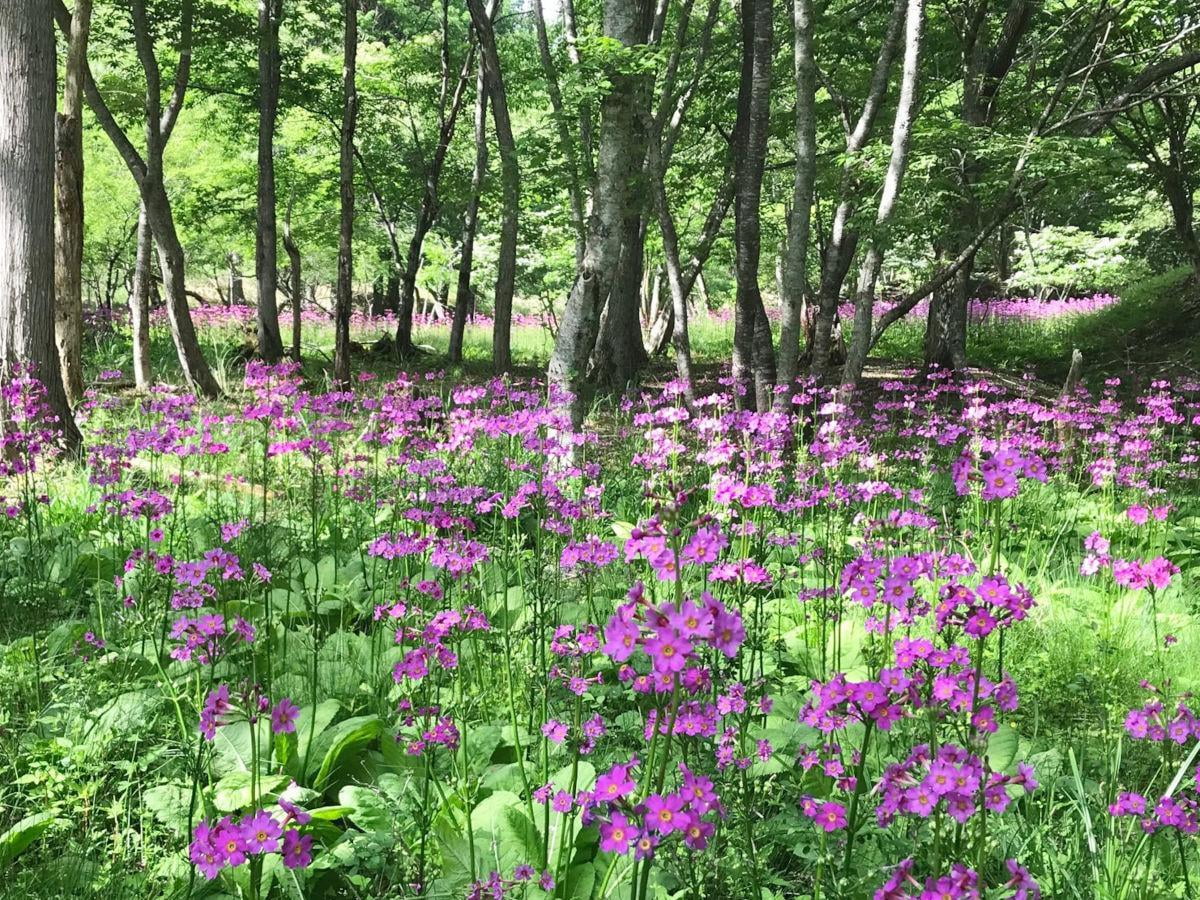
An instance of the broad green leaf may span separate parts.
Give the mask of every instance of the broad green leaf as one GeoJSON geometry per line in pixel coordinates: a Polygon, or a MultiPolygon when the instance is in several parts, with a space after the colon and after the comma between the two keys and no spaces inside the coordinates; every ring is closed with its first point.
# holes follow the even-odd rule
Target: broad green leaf
{"type": "Polygon", "coordinates": [[[0,869],[4,868],[25,850],[55,823],[54,813],[46,811],[24,818],[0,836],[0,869]]]}

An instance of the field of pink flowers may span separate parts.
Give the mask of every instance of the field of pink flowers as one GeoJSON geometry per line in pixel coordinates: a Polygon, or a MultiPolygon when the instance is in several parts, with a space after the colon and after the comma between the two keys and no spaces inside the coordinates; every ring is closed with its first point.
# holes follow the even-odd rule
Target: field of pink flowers
{"type": "Polygon", "coordinates": [[[542,384],[451,384],[436,374],[361,381],[354,392],[315,391],[292,367],[251,364],[236,399],[211,406],[164,389],[142,397],[96,389],[86,404],[87,462],[57,460],[42,428],[38,384],[18,381],[4,397],[25,427],[9,434],[2,477],[0,663],[7,698],[0,716],[0,868],[14,896],[566,898],[1161,898],[1194,896],[1200,877],[1200,719],[1191,695],[1200,681],[1200,384],[1107,384],[1069,396],[911,372],[847,399],[805,384],[790,415],[740,413],[725,390],[704,397],[690,414],[673,384],[606,411],[578,435],[542,384]]]}

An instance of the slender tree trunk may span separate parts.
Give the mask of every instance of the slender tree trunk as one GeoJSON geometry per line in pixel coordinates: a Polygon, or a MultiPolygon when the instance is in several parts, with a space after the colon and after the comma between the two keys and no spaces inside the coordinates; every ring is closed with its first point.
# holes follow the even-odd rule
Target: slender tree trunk
{"type": "Polygon", "coordinates": [[[82,268],[84,235],[82,114],[84,76],[92,8],[91,0],[76,0],[68,44],[62,111],[57,120],[56,149],[56,181],[57,197],[55,291],[56,312],[55,331],[63,384],[69,402],[74,405],[83,400],[82,349],[82,268]]]}
{"type": "Polygon", "coordinates": [[[807,270],[811,216],[816,176],[816,126],[815,103],[817,77],[813,41],[813,19],[812,0],[794,0],[794,36],[793,55],[796,86],[795,125],[796,158],[791,206],[788,223],[788,237],[782,264],[782,318],[777,363],[779,384],[786,389],[776,394],[775,407],[783,412],[789,408],[798,368],[807,286],[807,270]]]}
{"type": "Polygon", "coordinates": [[[354,197],[354,142],[358,101],[356,87],[357,26],[357,0],[343,0],[344,25],[343,60],[343,114],[340,136],[340,157],[339,180],[340,214],[335,320],[334,380],[344,388],[350,385],[350,320],[352,308],[354,197]]]}
{"type": "Polygon", "coordinates": [[[824,255],[817,299],[817,312],[810,352],[811,358],[810,371],[820,379],[827,375],[833,350],[834,330],[842,284],[851,264],[858,237],[848,225],[856,203],[858,156],[868,141],[886,94],[891,68],[898,49],[905,15],[906,0],[893,0],[889,20],[859,117],[846,139],[846,151],[837,203],[824,255]]]}
{"type": "MultiPolygon", "coordinates": [[[[50,410],[58,418],[57,427],[69,451],[75,452],[82,441],[63,387],[54,334],[55,306],[54,200],[56,75],[55,48],[50,0],[24,0],[0,4],[0,383],[8,384],[20,366],[29,366],[45,386],[50,410]]],[[[0,411],[0,433],[6,428],[7,409],[0,411]]]]}
{"type": "Polygon", "coordinates": [[[274,145],[280,86],[280,58],[279,35],[283,0],[258,0],[258,41],[259,92],[257,219],[255,260],[257,279],[257,321],[258,351],[266,362],[275,364],[283,357],[283,348],[279,325],[277,296],[278,268],[274,145]]]}
{"type": "MultiPolygon", "coordinates": [[[[593,108],[590,102],[585,99],[580,106],[578,114],[579,122],[581,178],[589,193],[594,196],[596,187],[595,146],[593,134],[593,108]]],[[[577,71],[582,63],[578,48],[579,41],[574,4],[574,0],[560,0],[568,58],[577,71]]]]}
{"type": "Polygon", "coordinates": [[[131,336],[134,374],[136,387],[140,390],[149,390],[153,380],[150,351],[150,301],[154,275],[153,262],[154,242],[145,205],[141,203],[138,220],[135,269],[132,287],[129,298],[129,305],[131,317],[131,336]]]}
{"type": "Polygon", "coordinates": [[[242,275],[240,269],[241,261],[239,255],[235,253],[229,253],[227,257],[228,273],[228,305],[233,306],[246,306],[246,299],[242,275]]]}
{"type": "Polygon", "coordinates": [[[921,40],[924,21],[924,0],[909,0],[906,14],[905,43],[900,90],[891,139],[891,153],[869,247],[861,264],[856,292],[852,337],[843,371],[842,381],[843,385],[857,385],[864,369],[872,337],[873,317],[876,284],[888,246],[891,222],[906,167],[912,124],[916,109],[916,92],[921,56],[921,40]]]}
{"type": "Polygon", "coordinates": [[[498,374],[511,369],[511,334],[512,306],[515,284],[520,198],[520,175],[517,150],[509,113],[507,95],[490,15],[480,0],[468,0],[468,7],[479,42],[484,69],[484,79],[491,102],[493,123],[496,133],[501,166],[502,208],[499,254],[493,317],[493,368],[498,374]]]}
{"type": "Polygon", "coordinates": [[[185,254],[176,229],[170,204],[162,181],[161,160],[152,158],[143,182],[147,218],[157,247],[160,270],[162,274],[168,321],[180,364],[190,388],[201,395],[212,398],[219,396],[220,388],[203,356],[190,312],[185,279],[185,254]]]}
{"type": "MultiPolygon", "coordinates": [[[[426,176],[425,190],[401,271],[401,294],[398,315],[396,342],[397,353],[403,358],[416,352],[412,337],[413,316],[416,282],[422,260],[423,242],[435,222],[439,204],[439,182],[456,126],[473,62],[474,46],[465,60],[452,96],[447,98],[444,91],[439,111],[440,120],[437,145],[426,176]]],[[[443,30],[444,58],[448,67],[449,35],[443,30]]]]}
{"type": "Polygon", "coordinates": [[[742,0],[742,67],[736,131],[737,173],[738,186],[735,201],[735,246],[737,286],[733,362],[735,401],[740,407],[765,411],[771,406],[775,372],[772,338],[759,285],[761,191],[768,131],[772,43],[772,0],[742,0]]]}
{"type": "Polygon", "coordinates": [[[488,163],[488,149],[486,128],[487,106],[487,90],[482,59],[479,64],[476,83],[476,99],[474,115],[474,141],[476,150],[469,197],[464,216],[463,234],[455,298],[455,308],[449,344],[449,360],[452,364],[461,362],[466,322],[474,302],[474,290],[472,286],[472,271],[475,239],[479,216],[480,200],[488,163]]]}
{"type": "Polygon", "coordinates": [[[565,111],[556,67],[551,53],[542,0],[532,0],[536,33],[540,60],[546,82],[560,150],[567,168],[568,192],[575,235],[576,266],[581,263],[586,240],[586,230],[583,187],[580,182],[576,145],[565,111]]]}
{"type": "Polygon", "coordinates": [[[284,222],[283,235],[283,244],[289,260],[289,288],[292,300],[292,316],[291,357],[296,364],[302,362],[301,349],[302,325],[302,297],[303,291],[302,260],[300,251],[292,230],[292,215],[295,197],[294,187],[290,195],[284,222]]]}
{"type": "MultiPolygon", "coordinates": [[[[609,77],[610,87],[601,104],[600,147],[593,206],[589,220],[584,260],[561,317],[547,375],[552,388],[572,396],[567,405],[572,427],[579,429],[586,413],[585,379],[587,366],[595,341],[601,307],[612,287],[616,267],[619,262],[622,226],[629,206],[632,182],[643,161],[638,157],[633,122],[637,97],[637,77],[616,70],[609,77]]],[[[645,42],[649,29],[649,4],[642,0],[604,0],[604,35],[629,48],[645,42]]]]}
{"type": "MultiPolygon", "coordinates": [[[[184,255],[175,227],[163,178],[163,153],[182,108],[190,76],[194,11],[194,0],[182,0],[178,59],[173,89],[168,104],[163,108],[161,77],[145,0],[133,0],[131,8],[134,41],[138,58],[146,79],[144,132],[145,136],[145,157],[133,144],[113,116],[87,67],[84,72],[84,90],[93,112],[125,163],[138,186],[140,198],[159,250],[172,334],[185,379],[193,391],[208,397],[218,397],[219,387],[200,350],[188,305],[184,276],[184,255]]],[[[61,0],[54,0],[54,15],[64,33],[70,33],[72,17],[61,0]]]]}
{"type": "Polygon", "coordinates": [[[695,408],[695,392],[688,322],[687,296],[684,287],[680,263],[678,236],[665,188],[661,159],[657,142],[652,141],[649,150],[650,187],[659,220],[666,266],[668,286],[670,291],[672,320],[671,339],[678,377],[683,386],[685,402],[689,409],[695,408]]]}

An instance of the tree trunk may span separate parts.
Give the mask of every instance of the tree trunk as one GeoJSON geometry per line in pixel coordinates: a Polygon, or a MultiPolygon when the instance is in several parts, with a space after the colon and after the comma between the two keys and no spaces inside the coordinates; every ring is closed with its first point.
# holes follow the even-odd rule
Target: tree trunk
{"type": "Polygon", "coordinates": [[[358,100],[356,89],[357,19],[357,0],[343,0],[344,25],[343,114],[340,135],[339,195],[340,199],[340,213],[335,320],[334,381],[344,389],[350,386],[350,320],[353,300],[352,289],[353,266],[352,261],[354,213],[354,141],[358,100]]]}
{"type": "Polygon", "coordinates": [[[242,275],[240,269],[241,258],[235,253],[229,253],[227,257],[228,271],[228,283],[229,289],[227,302],[231,306],[246,306],[246,300],[242,275]]]}
{"type": "Polygon", "coordinates": [[[152,286],[154,282],[153,253],[154,242],[145,205],[141,203],[138,220],[135,270],[133,283],[129,298],[132,349],[135,384],[139,390],[149,390],[153,377],[151,366],[150,345],[150,300],[152,286]]]}
{"type": "MultiPolygon", "coordinates": [[[[584,260],[562,314],[548,371],[550,385],[572,397],[567,404],[573,429],[582,425],[586,409],[585,382],[586,368],[595,342],[601,306],[611,289],[620,254],[622,226],[628,211],[633,180],[643,161],[637,152],[633,123],[639,83],[636,76],[616,70],[609,75],[609,90],[602,100],[598,165],[593,207],[589,220],[584,260]]],[[[649,32],[649,4],[644,0],[604,0],[604,35],[630,48],[644,42],[649,32]]]]}
{"type": "Polygon", "coordinates": [[[57,121],[56,148],[56,178],[57,198],[55,286],[56,317],[55,332],[63,385],[69,402],[74,405],[83,400],[82,351],[82,268],[84,235],[82,114],[84,74],[92,8],[91,0],[76,0],[68,46],[62,109],[57,121]]]}
{"type": "Polygon", "coordinates": [[[143,181],[144,202],[150,229],[155,239],[163,282],[168,320],[178,357],[185,379],[193,391],[209,398],[219,397],[220,389],[201,351],[189,308],[185,277],[185,254],[176,229],[170,204],[163,184],[159,160],[151,162],[143,181]]]}
{"type": "MultiPolygon", "coordinates": [[[[145,0],[133,0],[131,8],[134,41],[138,58],[146,79],[144,130],[145,134],[145,157],[133,144],[113,116],[86,65],[84,69],[84,90],[93,113],[121,156],[137,184],[142,205],[159,250],[172,334],[185,379],[193,391],[208,397],[218,397],[219,388],[200,350],[188,306],[184,276],[184,255],[175,227],[163,178],[163,153],[183,105],[190,74],[194,12],[194,0],[182,0],[178,59],[173,89],[167,106],[163,108],[161,77],[145,0]]],[[[71,31],[71,16],[61,0],[55,0],[54,13],[63,32],[71,31]]]]}
{"type": "Polygon", "coordinates": [[[733,374],[735,401],[739,407],[766,411],[771,405],[775,371],[772,337],[759,286],[761,190],[768,133],[772,43],[772,0],[742,0],[742,66],[738,100],[738,118],[736,127],[737,189],[735,200],[735,262],[737,285],[733,358],[733,374]]]}
{"type": "Polygon", "coordinates": [[[257,280],[257,324],[258,352],[267,363],[276,363],[284,356],[278,317],[277,287],[278,269],[274,143],[280,87],[280,58],[279,35],[283,0],[258,0],[258,58],[259,92],[257,218],[255,259],[257,280]]]}
{"type": "Polygon", "coordinates": [[[909,0],[906,15],[905,44],[900,89],[891,139],[891,153],[869,247],[860,268],[856,292],[852,337],[843,371],[842,381],[843,385],[857,385],[863,372],[872,338],[874,301],[876,284],[888,245],[891,222],[906,167],[910,135],[916,108],[916,89],[921,57],[921,40],[924,21],[924,0],[909,0]]]}
{"type": "MultiPolygon", "coordinates": [[[[56,426],[69,450],[75,452],[82,441],[62,384],[54,337],[55,301],[54,201],[56,74],[55,48],[50,0],[27,0],[0,5],[0,270],[0,383],[8,385],[20,366],[28,366],[45,387],[50,411],[59,419],[56,426]]],[[[0,412],[0,432],[6,429],[7,409],[0,412]]]]}
{"type": "Polygon", "coordinates": [[[813,43],[813,13],[811,0],[794,0],[794,73],[796,82],[795,137],[796,158],[787,242],[784,252],[782,270],[782,318],[777,362],[779,383],[785,389],[776,394],[776,410],[786,411],[789,407],[797,373],[807,288],[807,267],[811,216],[816,175],[816,131],[815,101],[817,76],[813,43]]]}
{"type": "MultiPolygon", "coordinates": [[[[633,212],[623,221],[621,249],[616,273],[602,318],[596,345],[593,352],[592,376],[596,384],[616,392],[626,389],[648,361],[641,328],[641,285],[644,268],[645,224],[639,212],[633,212]]],[[[644,154],[645,141],[639,141],[638,153],[644,154]]]]}
{"type": "MultiPolygon", "coordinates": [[[[439,124],[438,143],[426,174],[425,189],[401,273],[401,292],[397,323],[396,352],[403,358],[415,352],[412,335],[414,303],[416,292],[416,281],[422,261],[423,242],[435,222],[439,204],[439,182],[456,126],[472,64],[473,48],[465,60],[452,97],[443,96],[439,110],[439,124]]],[[[443,57],[448,67],[448,34],[443,30],[443,57]]]]}
{"type": "Polygon", "coordinates": [[[472,173],[471,188],[464,216],[464,224],[455,298],[455,310],[451,331],[448,356],[451,363],[461,363],[467,317],[474,304],[474,291],[472,285],[472,271],[475,239],[479,216],[480,200],[488,163],[488,150],[486,129],[487,103],[488,96],[482,59],[479,64],[476,82],[476,99],[474,115],[474,125],[475,159],[472,173]]]}
{"type": "Polygon", "coordinates": [[[1197,282],[1200,283],[1200,239],[1197,235],[1194,218],[1193,189],[1184,174],[1183,153],[1177,159],[1171,158],[1168,166],[1160,168],[1159,173],[1163,188],[1172,212],[1172,219],[1175,232],[1193,269],[1197,282]]]}
{"type": "Polygon", "coordinates": [[[517,151],[510,118],[506,90],[490,16],[480,0],[468,0],[468,7],[479,42],[484,69],[484,79],[491,102],[493,123],[496,133],[501,166],[502,206],[501,231],[493,316],[493,370],[499,374],[511,369],[511,334],[512,306],[515,284],[520,197],[520,176],[517,151]]]}
{"type": "Polygon", "coordinates": [[[283,244],[289,259],[289,288],[292,299],[292,336],[291,357],[295,363],[301,363],[302,305],[303,282],[302,273],[302,258],[292,230],[292,215],[295,198],[295,184],[289,196],[283,231],[283,244]]]}
{"type": "Polygon", "coordinates": [[[671,343],[674,350],[677,373],[683,387],[685,402],[689,409],[694,408],[695,394],[688,322],[687,295],[684,288],[681,270],[677,231],[666,194],[659,148],[656,141],[652,141],[649,150],[649,183],[659,220],[665,258],[668,284],[672,303],[671,309],[672,319],[671,343]]]}
{"type": "Polygon", "coordinates": [[[817,299],[817,314],[810,349],[810,371],[819,378],[827,376],[834,348],[834,326],[843,282],[851,264],[858,237],[848,225],[856,202],[857,174],[860,164],[856,158],[867,143],[886,94],[891,68],[898,48],[905,15],[906,0],[893,0],[891,12],[872,75],[868,92],[853,130],[848,135],[837,204],[824,254],[817,299]]]}
{"type": "Polygon", "coordinates": [[[572,212],[572,221],[575,231],[575,243],[576,265],[581,264],[586,240],[586,231],[583,187],[580,182],[575,143],[566,116],[556,68],[551,54],[542,0],[532,0],[539,55],[554,118],[560,150],[567,168],[568,194],[572,212]]]}
{"type": "Polygon", "coordinates": [[[968,263],[961,268],[949,282],[934,292],[928,314],[924,347],[924,359],[927,367],[957,370],[967,366],[966,340],[967,336],[967,319],[972,263],[968,263]]]}

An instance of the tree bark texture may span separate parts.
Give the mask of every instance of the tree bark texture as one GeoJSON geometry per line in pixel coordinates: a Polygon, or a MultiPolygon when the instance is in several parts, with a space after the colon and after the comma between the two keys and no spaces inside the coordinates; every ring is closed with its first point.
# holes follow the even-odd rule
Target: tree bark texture
{"type": "Polygon", "coordinates": [[[448,356],[451,363],[462,362],[463,343],[468,315],[473,309],[475,292],[472,283],[472,270],[474,258],[474,247],[479,217],[480,200],[488,164],[488,149],[486,125],[488,95],[482,60],[478,64],[474,118],[475,159],[472,174],[470,194],[464,215],[462,239],[448,356]]]}
{"type": "Polygon", "coordinates": [[[153,380],[150,351],[150,299],[155,276],[153,259],[154,241],[144,203],[139,209],[134,277],[129,300],[133,364],[136,387],[140,390],[149,390],[153,380]]]}
{"type": "Polygon", "coordinates": [[[255,259],[257,282],[257,324],[258,352],[267,363],[275,363],[282,359],[283,349],[278,317],[278,248],[274,146],[280,87],[280,25],[283,9],[283,0],[258,0],[258,54],[259,88],[257,218],[255,259]]]}
{"type": "Polygon", "coordinates": [[[344,388],[350,385],[350,321],[353,299],[353,284],[354,168],[354,142],[357,114],[356,66],[357,56],[357,0],[343,0],[344,25],[343,34],[343,115],[340,132],[339,188],[340,209],[335,321],[334,381],[344,388]]]}
{"type": "Polygon", "coordinates": [[[735,401],[740,407],[765,411],[771,407],[775,370],[772,337],[759,286],[761,232],[760,213],[762,183],[768,134],[772,44],[772,0],[742,0],[742,65],[735,139],[737,191],[735,198],[735,263],[737,286],[733,357],[733,374],[735,401]]]}
{"type": "Polygon", "coordinates": [[[924,0],[909,0],[906,14],[905,45],[899,94],[891,138],[891,152],[869,246],[861,264],[856,289],[852,337],[843,370],[842,384],[856,385],[861,377],[871,343],[876,284],[888,246],[891,222],[901,187],[906,166],[913,119],[916,113],[917,84],[921,58],[921,43],[924,20],[924,0]]]}
{"type": "Polygon", "coordinates": [[[468,6],[480,46],[485,84],[490,100],[500,159],[502,200],[501,229],[493,312],[492,364],[495,373],[507,372],[512,366],[511,345],[512,304],[515,286],[520,197],[520,174],[517,150],[510,117],[506,89],[492,25],[492,16],[480,0],[468,0],[468,6]]]}
{"type": "Polygon", "coordinates": [[[57,210],[55,242],[55,334],[62,379],[68,401],[74,406],[83,399],[82,350],[82,307],[83,299],[82,270],[84,237],[82,112],[84,75],[92,9],[91,0],[76,0],[68,42],[62,108],[57,120],[55,174],[57,210]]]}
{"type": "Polygon", "coordinates": [[[796,157],[787,241],[783,254],[782,277],[782,316],[777,364],[779,384],[785,389],[776,394],[775,406],[783,412],[790,404],[794,382],[797,376],[807,288],[807,270],[811,216],[815,188],[817,159],[815,110],[817,77],[813,39],[813,17],[812,0],[794,0],[793,18],[794,22],[793,58],[796,87],[795,120],[795,147],[796,157]]]}
{"type": "MultiPolygon", "coordinates": [[[[21,367],[29,367],[45,387],[51,413],[58,417],[57,427],[68,449],[75,452],[82,442],[63,388],[54,335],[55,306],[54,195],[56,76],[55,45],[49,0],[25,0],[0,5],[0,383],[7,385],[21,367]]],[[[0,432],[5,431],[8,410],[0,410],[0,432]]]]}
{"type": "MultiPolygon", "coordinates": [[[[588,234],[583,262],[563,312],[548,369],[548,378],[552,387],[570,393],[569,412],[573,428],[581,426],[586,411],[585,380],[587,366],[595,341],[601,307],[612,287],[620,253],[622,228],[631,201],[630,191],[643,160],[638,154],[633,121],[637,99],[637,77],[616,71],[610,76],[610,89],[602,100],[597,173],[593,204],[588,223],[588,234]]],[[[650,9],[646,0],[604,0],[604,34],[628,48],[643,43],[648,35],[650,9]]]]}

